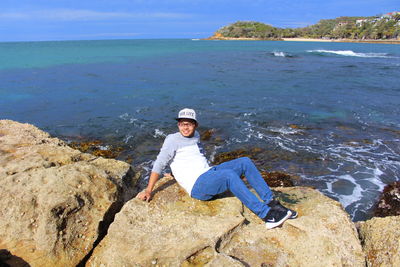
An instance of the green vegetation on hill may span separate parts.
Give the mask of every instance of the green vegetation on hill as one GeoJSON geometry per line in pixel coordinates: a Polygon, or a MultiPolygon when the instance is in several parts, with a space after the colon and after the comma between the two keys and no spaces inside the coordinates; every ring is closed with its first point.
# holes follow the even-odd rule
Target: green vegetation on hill
{"type": "Polygon", "coordinates": [[[270,39],[288,38],[292,37],[313,38],[338,39],[346,38],[349,39],[393,39],[400,38],[400,12],[392,12],[392,13],[380,16],[368,17],[341,17],[334,19],[330,19],[320,20],[317,24],[302,28],[279,28],[259,22],[249,21],[239,21],[219,29],[214,36],[217,38],[247,38],[270,39]]]}
{"type": "Polygon", "coordinates": [[[253,22],[239,21],[229,25],[222,28],[216,32],[220,34],[224,37],[237,38],[262,38],[262,39],[279,37],[281,29],[263,23],[257,22],[253,22]]]}

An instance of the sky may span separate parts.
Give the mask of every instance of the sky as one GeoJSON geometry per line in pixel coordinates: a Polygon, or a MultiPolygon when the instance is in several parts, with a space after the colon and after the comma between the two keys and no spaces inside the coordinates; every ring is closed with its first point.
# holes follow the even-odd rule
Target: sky
{"type": "Polygon", "coordinates": [[[371,16],[400,10],[400,0],[232,0],[66,0],[0,0],[0,42],[17,41],[77,40],[116,39],[190,38],[202,38],[209,37],[219,28],[238,21],[258,21],[278,27],[303,27],[317,23],[321,19],[329,19],[341,16],[371,16]]]}

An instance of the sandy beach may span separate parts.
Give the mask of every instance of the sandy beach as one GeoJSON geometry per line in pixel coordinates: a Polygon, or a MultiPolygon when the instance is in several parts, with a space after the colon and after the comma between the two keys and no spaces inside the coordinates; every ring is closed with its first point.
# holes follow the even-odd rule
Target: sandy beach
{"type": "Polygon", "coordinates": [[[387,44],[400,44],[400,40],[393,39],[387,40],[368,40],[346,39],[333,39],[311,38],[285,38],[273,39],[251,38],[246,38],[242,37],[238,38],[227,37],[215,36],[210,36],[212,37],[201,39],[202,40],[222,40],[243,41],[282,41],[303,42],[336,42],[357,43],[366,43],[387,44]]]}
{"type": "Polygon", "coordinates": [[[310,38],[282,38],[282,40],[286,41],[290,41],[307,42],[332,42],[334,41],[330,39],[326,39],[310,38]]]}
{"type": "Polygon", "coordinates": [[[361,43],[371,43],[390,44],[400,44],[400,40],[394,40],[396,39],[388,40],[367,40],[347,39],[328,39],[310,38],[282,38],[282,40],[287,41],[307,42],[342,42],[361,43]]]}

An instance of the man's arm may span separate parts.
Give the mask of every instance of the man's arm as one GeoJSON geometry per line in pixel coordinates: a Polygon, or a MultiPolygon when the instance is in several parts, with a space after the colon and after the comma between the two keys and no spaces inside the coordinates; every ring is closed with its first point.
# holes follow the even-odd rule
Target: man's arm
{"type": "Polygon", "coordinates": [[[151,172],[147,188],[143,191],[139,193],[136,197],[144,201],[145,201],[149,202],[151,198],[151,194],[155,184],[159,178],[159,174],[155,172],[151,172]]]}
{"type": "Polygon", "coordinates": [[[165,167],[168,163],[174,156],[175,152],[174,144],[171,140],[171,135],[168,135],[164,141],[163,145],[158,155],[156,160],[153,165],[147,188],[143,191],[138,194],[137,197],[138,198],[142,200],[150,201],[151,197],[151,193],[153,189],[155,184],[159,178],[160,174],[165,167]]]}

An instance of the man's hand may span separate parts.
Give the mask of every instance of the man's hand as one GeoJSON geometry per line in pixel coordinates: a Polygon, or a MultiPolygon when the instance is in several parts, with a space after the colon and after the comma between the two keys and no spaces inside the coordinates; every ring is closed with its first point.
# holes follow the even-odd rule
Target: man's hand
{"type": "Polygon", "coordinates": [[[136,197],[137,198],[142,200],[145,201],[149,202],[151,198],[151,193],[146,190],[143,190],[143,191],[139,193],[136,197]]]}
{"type": "Polygon", "coordinates": [[[150,176],[148,185],[146,189],[139,193],[136,197],[137,198],[141,199],[141,200],[149,202],[151,199],[151,193],[153,189],[155,184],[159,177],[159,174],[155,172],[152,172],[150,176]]]}

